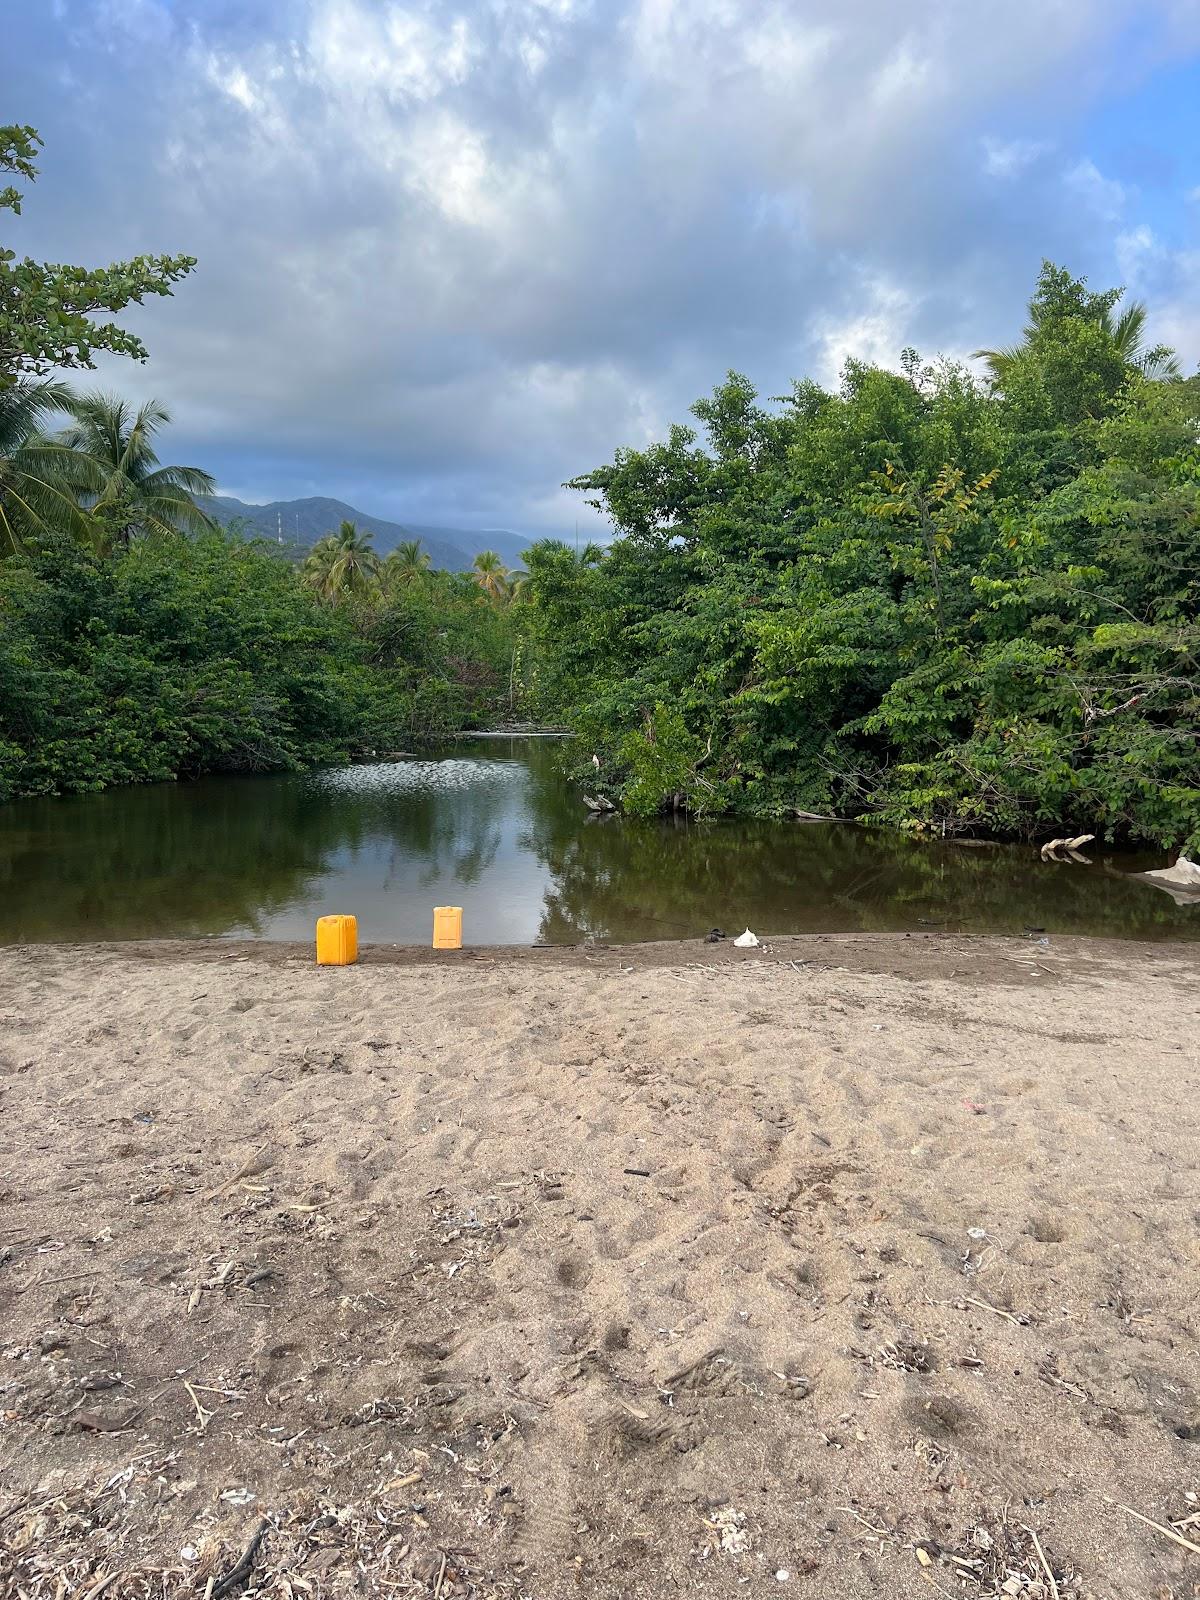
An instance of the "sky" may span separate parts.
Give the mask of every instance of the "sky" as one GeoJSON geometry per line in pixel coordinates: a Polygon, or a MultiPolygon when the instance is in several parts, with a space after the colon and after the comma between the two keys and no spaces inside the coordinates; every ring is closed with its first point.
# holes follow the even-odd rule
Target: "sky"
{"type": "Polygon", "coordinates": [[[1100,287],[1122,283],[1151,306],[1150,334],[1176,345],[1189,372],[1200,362],[1200,0],[413,0],[0,0],[0,121],[34,124],[45,139],[40,178],[2,240],[23,255],[96,264],[145,252],[190,252],[200,264],[174,295],[126,316],[152,352],[145,367],[105,359],[95,382],[134,398],[158,397],[175,418],[163,447],[169,459],[210,469],[224,492],[254,501],[325,494],[394,520],[568,535],[591,514],[563,480],[659,436],[733,367],[771,397],[806,375],[834,386],[847,356],[897,366],[902,347],[959,358],[1015,338],[1040,260],[1049,256],[1100,287]]]}

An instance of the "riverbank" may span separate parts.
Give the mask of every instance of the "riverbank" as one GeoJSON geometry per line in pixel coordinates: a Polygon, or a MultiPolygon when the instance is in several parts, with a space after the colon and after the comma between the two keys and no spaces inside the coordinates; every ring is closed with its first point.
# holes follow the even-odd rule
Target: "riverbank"
{"type": "Polygon", "coordinates": [[[1200,948],[1102,941],[846,935],[779,940],[746,955],[719,944],[434,953],[370,948],[356,969],[315,970],[308,946],[168,944],[0,949],[0,1320],[0,1589],[42,1600],[65,1574],[71,1593],[116,1596],[217,1593],[255,1537],[259,1594],[373,1594],[666,1596],[796,1594],[818,1597],[1051,1594],[1048,1561],[1061,1599],[1190,1594],[1200,1559],[1118,1506],[1170,1525],[1200,1511],[1197,1204],[1200,948]]]}

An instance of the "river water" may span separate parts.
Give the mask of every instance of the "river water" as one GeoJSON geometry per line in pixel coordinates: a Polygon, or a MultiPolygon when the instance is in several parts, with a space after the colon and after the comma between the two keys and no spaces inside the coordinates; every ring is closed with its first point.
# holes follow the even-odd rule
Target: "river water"
{"type": "Polygon", "coordinates": [[[856,826],[794,822],[639,822],[589,817],[577,793],[557,776],[554,740],[460,741],[442,757],[290,775],[225,778],[114,790],[91,796],[17,802],[0,809],[0,942],[223,936],[310,939],[317,915],[353,912],[363,942],[428,943],[435,904],[462,905],[467,944],[645,940],[701,937],[716,924],[732,935],[749,926],[761,935],[821,931],[964,931],[1037,936],[1070,933],[1149,939],[1200,938],[1200,905],[1182,906],[1132,874],[1165,864],[1166,856],[1094,853],[1093,864],[1043,864],[1034,848],[930,842],[856,826]]]}

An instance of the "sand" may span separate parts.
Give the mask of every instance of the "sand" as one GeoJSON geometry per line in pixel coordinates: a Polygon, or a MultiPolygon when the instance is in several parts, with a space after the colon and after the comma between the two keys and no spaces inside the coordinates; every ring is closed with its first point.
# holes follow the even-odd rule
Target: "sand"
{"type": "Polygon", "coordinates": [[[785,939],[745,956],[724,946],[425,955],[371,950],[356,969],[322,971],[288,947],[152,945],[0,950],[0,1595],[56,1597],[416,1595],[888,1597],[1019,1595],[1144,1600],[1200,1594],[1200,1557],[1119,1508],[1128,1507],[1200,1545],[1200,1196],[1200,948],[1075,941],[860,938],[785,939]]]}

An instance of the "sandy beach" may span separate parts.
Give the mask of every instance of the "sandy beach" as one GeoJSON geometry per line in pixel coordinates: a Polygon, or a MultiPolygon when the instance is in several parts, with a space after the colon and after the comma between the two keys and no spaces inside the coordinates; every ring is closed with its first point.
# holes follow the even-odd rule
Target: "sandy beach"
{"type": "Polygon", "coordinates": [[[1095,941],[858,937],[780,939],[758,953],[699,945],[454,953],[368,950],[357,968],[318,971],[307,948],[226,944],[11,948],[0,952],[0,1591],[27,1600],[177,1596],[588,1596],[1037,1597],[1168,1600],[1199,1594],[1200,1444],[1200,947],[1095,941]]]}

